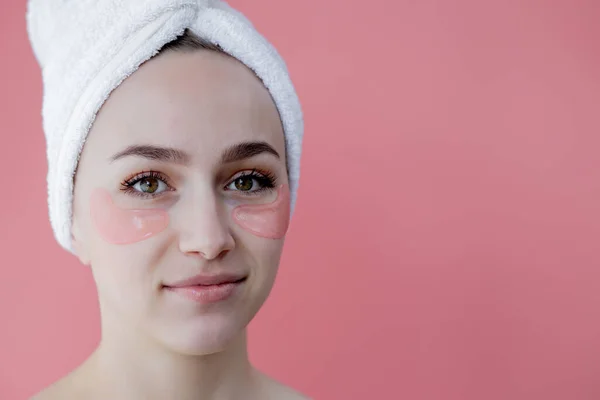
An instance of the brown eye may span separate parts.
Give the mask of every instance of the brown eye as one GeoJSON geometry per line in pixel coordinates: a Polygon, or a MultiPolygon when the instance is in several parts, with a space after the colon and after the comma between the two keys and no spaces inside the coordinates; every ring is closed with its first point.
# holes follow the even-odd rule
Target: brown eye
{"type": "Polygon", "coordinates": [[[159,185],[159,180],[155,178],[151,177],[146,177],[148,178],[144,178],[139,182],[141,191],[147,193],[153,193],[158,189],[159,185]]]}
{"type": "Polygon", "coordinates": [[[227,185],[226,189],[239,192],[244,195],[257,195],[264,191],[272,190],[275,186],[276,178],[271,172],[258,172],[255,170],[250,171],[244,171],[244,175],[240,175],[235,178],[227,185]]]}
{"type": "Polygon", "coordinates": [[[174,190],[168,182],[168,178],[158,172],[152,171],[147,171],[139,174],[122,182],[121,185],[123,191],[129,194],[148,198],[156,196],[165,191],[174,190]]]}
{"type": "Polygon", "coordinates": [[[161,179],[156,177],[150,176],[141,178],[132,185],[133,189],[139,192],[146,194],[157,194],[162,192],[168,189],[168,185],[161,179]]]}
{"type": "Polygon", "coordinates": [[[248,176],[244,176],[236,179],[234,182],[236,189],[237,189],[241,191],[248,191],[252,189],[254,180],[252,177],[248,176]]]}

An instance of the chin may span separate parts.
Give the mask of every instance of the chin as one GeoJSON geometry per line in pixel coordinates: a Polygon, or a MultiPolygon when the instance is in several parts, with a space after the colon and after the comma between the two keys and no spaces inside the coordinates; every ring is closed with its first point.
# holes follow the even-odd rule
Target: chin
{"type": "Polygon", "coordinates": [[[235,318],[230,315],[211,315],[209,316],[198,316],[192,319],[178,323],[174,323],[164,324],[158,332],[154,332],[155,338],[167,348],[173,351],[181,354],[198,356],[214,354],[223,351],[232,346],[239,345],[244,338],[246,327],[250,318],[235,318]]]}

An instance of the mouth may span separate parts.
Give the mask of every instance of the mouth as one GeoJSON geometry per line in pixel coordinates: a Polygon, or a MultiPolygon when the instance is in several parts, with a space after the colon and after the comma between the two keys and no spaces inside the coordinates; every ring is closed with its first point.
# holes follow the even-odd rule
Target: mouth
{"type": "Polygon", "coordinates": [[[163,289],[183,297],[184,298],[202,304],[208,304],[220,302],[232,297],[247,280],[247,276],[237,275],[228,275],[223,274],[219,275],[200,275],[171,284],[167,285],[163,285],[163,289]]]}

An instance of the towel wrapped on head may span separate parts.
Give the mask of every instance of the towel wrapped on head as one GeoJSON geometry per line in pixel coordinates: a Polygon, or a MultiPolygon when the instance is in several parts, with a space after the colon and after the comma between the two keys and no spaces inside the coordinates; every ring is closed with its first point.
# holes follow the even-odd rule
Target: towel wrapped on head
{"type": "Polygon", "coordinates": [[[49,168],[47,177],[49,214],[55,237],[64,248],[72,252],[71,236],[73,181],[78,159],[95,116],[112,91],[144,62],[151,58],[167,43],[177,38],[187,29],[197,36],[216,45],[254,71],[269,91],[278,110],[284,128],[292,214],[295,206],[300,170],[300,159],[304,126],[301,107],[284,62],[276,50],[253,26],[242,14],[220,0],[28,0],[27,27],[34,54],[42,69],[44,91],[42,113],[49,168]]]}

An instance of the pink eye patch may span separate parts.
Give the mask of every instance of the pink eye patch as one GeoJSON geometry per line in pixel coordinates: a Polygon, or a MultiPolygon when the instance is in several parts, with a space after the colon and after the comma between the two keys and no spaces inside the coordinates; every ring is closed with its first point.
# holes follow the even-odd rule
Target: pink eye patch
{"type": "MultiPolygon", "coordinates": [[[[146,239],[166,229],[169,224],[169,216],[166,210],[160,209],[123,209],[114,204],[109,192],[103,189],[97,189],[92,193],[90,208],[92,220],[103,239],[112,244],[132,244],[146,239]]],[[[283,238],[287,232],[290,218],[290,195],[288,185],[281,185],[278,189],[277,197],[274,202],[266,204],[247,204],[238,206],[232,210],[232,218],[240,227],[257,236],[265,238],[276,239],[283,238]]]]}
{"type": "Polygon", "coordinates": [[[279,239],[284,237],[289,226],[290,214],[290,193],[287,185],[281,185],[278,189],[278,196],[274,202],[266,204],[262,204],[242,205],[235,208],[232,213],[232,218],[239,226],[253,234],[260,237],[274,239],[279,239]]]}
{"type": "Polygon", "coordinates": [[[164,230],[169,225],[169,217],[167,211],[160,209],[121,209],[114,204],[110,195],[107,191],[101,189],[97,189],[92,193],[91,200],[91,215],[94,223],[101,236],[108,242],[114,244],[130,244],[144,240],[164,230]]]}

